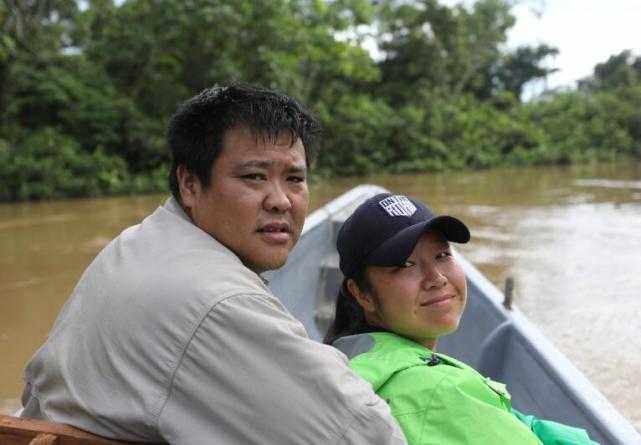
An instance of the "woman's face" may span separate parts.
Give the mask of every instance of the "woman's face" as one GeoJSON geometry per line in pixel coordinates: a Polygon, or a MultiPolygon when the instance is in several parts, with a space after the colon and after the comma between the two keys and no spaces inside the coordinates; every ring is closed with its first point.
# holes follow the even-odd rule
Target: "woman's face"
{"type": "Polygon", "coordinates": [[[404,265],[399,267],[367,266],[365,273],[371,288],[371,305],[363,305],[368,322],[411,339],[434,350],[438,337],[456,331],[466,303],[467,293],[465,275],[462,269],[454,259],[449,244],[438,231],[428,231],[422,236],[404,265]]]}

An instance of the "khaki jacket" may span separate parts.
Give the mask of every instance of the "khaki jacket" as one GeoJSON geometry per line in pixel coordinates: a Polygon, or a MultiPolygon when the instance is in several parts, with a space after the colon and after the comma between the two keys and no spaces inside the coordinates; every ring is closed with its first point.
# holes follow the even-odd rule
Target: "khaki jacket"
{"type": "Polygon", "coordinates": [[[172,197],[140,224],[126,229],[97,256],[85,272],[62,310],[45,344],[36,353],[25,370],[24,416],[51,419],[108,437],[137,441],[163,441],[175,444],[405,444],[403,435],[385,403],[372,391],[371,386],[348,369],[346,357],[331,347],[309,340],[302,324],[292,317],[256,274],[244,266],[234,254],[192,223],[172,197]]]}

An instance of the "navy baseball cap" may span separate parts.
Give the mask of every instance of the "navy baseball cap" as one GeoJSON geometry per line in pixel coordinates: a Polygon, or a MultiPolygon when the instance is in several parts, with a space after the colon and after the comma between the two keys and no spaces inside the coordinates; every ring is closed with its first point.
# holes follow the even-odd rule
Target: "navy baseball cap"
{"type": "Polygon", "coordinates": [[[449,241],[466,244],[470,238],[470,232],[466,225],[458,219],[447,215],[436,216],[431,209],[419,201],[403,195],[384,193],[370,198],[360,205],[341,227],[337,239],[337,247],[340,257],[340,268],[346,278],[352,277],[363,267],[368,265],[379,266],[397,266],[403,264],[411,254],[420,237],[430,229],[437,229],[449,241]]]}

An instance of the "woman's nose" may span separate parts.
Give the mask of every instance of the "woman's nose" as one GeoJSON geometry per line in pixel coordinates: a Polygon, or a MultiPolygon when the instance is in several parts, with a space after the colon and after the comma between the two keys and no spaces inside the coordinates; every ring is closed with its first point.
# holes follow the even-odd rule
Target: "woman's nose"
{"type": "Polygon", "coordinates": [[[429,267],[424,270],[424,277],[425,275],[424,284],[425,288],[427,289],[444,287],[447,283],[447,279],[443,273],[436,267],[429,267]]]}

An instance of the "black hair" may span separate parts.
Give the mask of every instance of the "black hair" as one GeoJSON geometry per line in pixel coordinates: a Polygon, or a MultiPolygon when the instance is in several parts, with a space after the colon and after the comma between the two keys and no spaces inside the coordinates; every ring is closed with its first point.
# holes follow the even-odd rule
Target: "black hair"
{"type": "MultiPolygon", "coordinates": [[[[384,329],[370,325],[367,321],[363,309],[349,289],[347,285],[348,278],[345,278],[337,293],[335,311],[335,316],[322,342],[330,345],[340,337],[378,330],[379,331],[384,329]]],[[[377,301],[377,296],[370,282],[365,273],[365,267],[356,272],[352,278],[362,292],[367,293],[377,301]]]]}
{"type": "Polygon", "coordinates": [[[169,186],[173,196],[182,203],[176,173],[178,166],[184,165],[188,171],[196,175],[203,186],[208,187],[211,180],[211,169],[221,150],[225,132],[235,127],[246,126],[256,135],[275,142],[283,132],[290,132],[292,145],[300,138],[305,150],[307,168],[309,166],[314,154],[316,138],[320,132],[320,123],[299,102],[289,96],[259,87],[240,83],[209,88],[182,103],[170,120],[167,137],[172,156],[172,164],[169,176],[169,186]]]}

